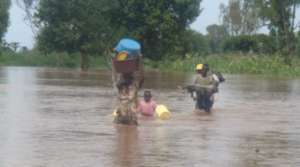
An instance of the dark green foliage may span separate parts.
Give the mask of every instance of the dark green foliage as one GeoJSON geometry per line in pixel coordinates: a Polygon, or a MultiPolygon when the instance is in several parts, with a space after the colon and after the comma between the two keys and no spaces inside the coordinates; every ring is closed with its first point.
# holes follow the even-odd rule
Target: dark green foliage
{"type": "Polygon", "coordinates": [[[270,30],[275,37],[276,38],[277,48],[281,53],[284,56],[286,64],[291,65],[292,56],[296,49],[295,42],[291,42],[295,40],[294,30],[295,26],[296,10],[300,3],[300,0],[255,0],[257,6],[260,8],[259,13],[262,20],[267,23],[270,30]]]}
{"type": "Polygon", "coordinates": [[[191,52],[189,47],[184,47],[184,35],[188,26],[200,14],[200,4],[201,0],[147,0],[143,1],[137,0],[71,0],[41,0],[38,6],[38,9],[35,15],[35,21],[40,30],[40,32],[37,38],[38,42],[38,48],[45,53],[58,52],[65,52],[70,53],[79,52],[82,56],[82,67],[87,68],[86,62],[89,62],[87,55],[95,54],[100,55],[106,55],[116,44],[120,38],[125,37],[135,38],[141,42],[143,50],[144,56],[154,59],[161,59],[163,56],[179,54],[175,51],[183,52],[188,48],[187,52],[191,52]]]}
{"type": "Polygon", "coordinates": [[[237,36],[231,37],[225,41],[224,40],[223,46],[223,50],[226,52],[240,51],[245,52],[253,51],[256,47],[256,44],[254,38],[252,36],[244,35],[242,36],[237,36]]]}
{"type": "Polygon", "coordinates": [[[60,52],[65,51],[70,53],[77,52],[84,52],[88,54],[97,53],[104,53],[107,42],[111,40],[111,31],[107,20],[105,17],[105,8],[107,5],[108,1],[102,0],[101,1],[95,0],[72,0],[74,1],[66,0],[42,0],[40,2],[38,10],[35,16],[39,27],[40,25],[40,32],[38,36],[38,47],[43,51],[49,52],[58,51],[60,52]]]}
{"type": "Polygon", "coordinates": [[[2,39],[4,35],[7,30],[9,23],[9,14],[10,0],[0,0],[0,44],[2,41],[2,39]]]}
{"type": "Polygon", "coordinates": [[[252,55],[246,56],[239,54],[227,54],[223,55],[198,56],[187,58],[183,60],[171,60],[167,59],[159,62],[153,61],[149,61],[147,65],[156,69],[167,71],[187,71],[194,72],[196,64],[200,62],[204,62],[210,65],[210,68],[222,73],[233,74],[260,74],[269,76],[274,75],[283,76],[287,76],[300,77],[300,58],[293,58],[293,66],[289,66],[284,63],[284,59],[280,56],[276,55],[271,56],[259,55],[252,55]]]}
{"type": "Polygon", "coordinates": [[[298,31],[297,38],[297,52],[296,53],[299,58],[300,56],[300,31],[298,31]]]}
{"type": "Polygon", "coordinates": [[[258,34],[260,35],[251,35],[253,36],[247,35],[243,35],[239,36],[231,37],[223,43],[223,50],[226,52],[234,52],[238,51],[246,53],[251,52],[255,53],[268,54],[272,54],[276,52],[276,46],[274,42],[273,43],[273,38],[269,36],[262,34],[258,34]]]}
{"type": "Polygon", "coordinates": [[[208,41],[206,36],[202,35],[202,34],[197,32],[189,29],[185,31],[184,34],[181,39],[182,43],[181,45],[177,47],[177,53],[183,53],[180,55],[184,57],[188,54],[192,54],[194,55],[196,54],[201,55],[205,55],[209,54],[210,50],[208,41]]]}
{"type": "Polygon", "coordinates": [[[256,46],[255,52],[257,53],[268,54],[273,54],[277,52],[276,45],[277,44],[273,41],[275,40],[274,37],[263,34],[260,34],[252,36],[255,38],[256,46]]]}
{"type": "Polygon", "coordinates": [[[142,43],[143,51],[144,55],[152,59],[161,59],[165,55],[170,54],[174,54],[175,48],[183,44],[182,39],[188,25],[193,22],[200,13],[200,4],[201,0],[128,0],[116,0],[117,8],[113,11],[112,24],[116,27],[122,28],[125,36],[132,37],[138,40],[142,43]]]}
{"type": "Polygon", "coordinates": [[[35,15],[36,22],[40,29],[40,32],[37,38],[39,51],[40,50],[46,53],[56,52],[79,53],[81,54],[81,66],[82,70],[87,70],[89,67],[89,55],[95,54],[102,55],[106,55],[111,49],[117,38],[118,33],[114,31],[110,25],[110,12],[114,6],[109,0],[84,0],[86,1],[78,0],[42,0],[39,4],[38,9],[35,15]]]}

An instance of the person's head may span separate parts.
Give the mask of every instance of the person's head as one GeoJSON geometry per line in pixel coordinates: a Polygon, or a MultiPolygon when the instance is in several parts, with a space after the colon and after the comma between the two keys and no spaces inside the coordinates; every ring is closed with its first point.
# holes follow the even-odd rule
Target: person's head
{"type": "Polygon", "coordinates": [[[119,91],[122,92],[126,91],[133,82],[134,77],[133,76],[132,74],[122,74],[121,78],[117,84],[118,85],[116,85],[119,91]]]}
{"type": "Polygon", "coordinates": [[[209,71],[209,67],[208,64],[197,64],[196,69],[197,73],[202,75],[205,76],[206,76],[208,71],[209,71]]]}
{"type": "Polygon", "coordinates": [[[144,92],[144,99],[147,103],[148,102],[151,100],[152,96],[151,91],[147,91],[149,90],[145,91],[144,92]]]}

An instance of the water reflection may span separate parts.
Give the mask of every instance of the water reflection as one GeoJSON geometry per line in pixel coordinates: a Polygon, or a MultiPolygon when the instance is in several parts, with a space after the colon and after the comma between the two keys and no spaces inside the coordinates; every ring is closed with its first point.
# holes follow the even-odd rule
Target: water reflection
{"type": "Polygon", "coordinates": [[[114,166],[131,167],[138,166],[143,162],[143,158],[141,155],[140,148],[138,128],[137,127],[127,126],[116,126],[116,130],[117,134],[116,136],[115,151],[114,155],[112,155],[114,158],[114,166]]]}
{"type": "Polygon", "coordinates": [[[24,164],[32,157],[32,148],[30,142],[31,136],[29,132],[34,128],[32,122],[35,122],[35,104],[36,100],[35,91],[35,71],[29,68],[25,69],[21,68],[12,68],[9,70],[7,70],[4,76],[6,79],[5,90],[5,94],[4,104],[2,107],[0,126],[1,147],[0,152],[0,159],[1,166],[20,166],[19,162],[23,162],[21,163],[24,164]]]}

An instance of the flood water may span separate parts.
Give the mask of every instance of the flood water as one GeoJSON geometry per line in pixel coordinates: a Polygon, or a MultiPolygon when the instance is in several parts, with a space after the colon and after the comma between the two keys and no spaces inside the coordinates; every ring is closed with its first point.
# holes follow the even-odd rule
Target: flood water
{"type": "Polygon", "coordinates": [[[115,94],[111,85],[111,74],[107,71],[94,71],[84,74],[74,70],[42,68],[2,67],[0,73],[0,167],[163,167],[171,166],[204,167],[218,166],[239,167],[296,167],[300,165],[300,79],[276,78],[272,77],[237,75],[226,75],[227,82],[221,85],[212,114],[194,113],[194,103],[188,94],[177,89],[177,85],[182,85],[190,82],[192,77],[190,74],[177,73],[163,73],[151,72],[147,73],[145,88],[152,90],[155,100],[159,103],[167,105],[172,113],[172,119],[165,121],[140,117],[138,127],[117,126],[112,123],[113,118],[111,114],[115,104],[115,94]]]}

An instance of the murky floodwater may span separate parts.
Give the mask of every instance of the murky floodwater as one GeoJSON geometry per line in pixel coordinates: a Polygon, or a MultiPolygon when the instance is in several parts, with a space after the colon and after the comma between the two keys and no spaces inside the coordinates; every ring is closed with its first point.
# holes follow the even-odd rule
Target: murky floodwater
{"type": "Polygon", "coordinates": [[[113,124],[111,114],[115,102],[110,80],[110,73],[103,71],[96,71],[85,74],[72,70],[10,67],[0,69],[0,167],[122,167],[134,167],[187,166],[191,167],[220,166],[236,167],[279,166],[300,166],[300,80],[281,78],[268,78],[253,76],[227,76],[227,82],[221,86],[219,95],[212,114],[197,114],[193,112],[194,104],[188,95],[176,89],[177,85],[181,85],[190,81],[192,76],[181,74],[148,73],[145,87],[152,90],[156,101],[167,105],[173,113],[171,120],[165,121],[150,119],[140,118],[138,128],[117,126],[113,124]]]}

